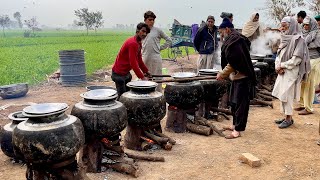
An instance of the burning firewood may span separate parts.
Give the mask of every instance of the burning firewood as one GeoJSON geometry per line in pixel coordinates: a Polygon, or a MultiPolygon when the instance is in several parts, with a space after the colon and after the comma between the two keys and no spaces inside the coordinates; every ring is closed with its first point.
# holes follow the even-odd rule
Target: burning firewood
{"type": "Polygon", "coordinates": [[[161,137],[168,138],[170,143],[173,145],[177,144],[176,143],[176,141],[168,136],[160,132],[156,131],[154,131],[155,134],[161,137]]]}
{"type": "Polygon", "coordinates": [[[169,140],[168,138],[160,137],[150,133],[146,131],[144,132],[146,136],[156,142],[160,145],[162,144],[166,144],[169,140]]]}

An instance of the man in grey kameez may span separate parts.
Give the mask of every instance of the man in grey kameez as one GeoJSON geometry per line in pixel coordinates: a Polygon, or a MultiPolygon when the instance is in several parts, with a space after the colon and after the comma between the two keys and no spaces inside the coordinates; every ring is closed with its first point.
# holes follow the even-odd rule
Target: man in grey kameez
{"type": "MultiPolygon", "coordinates": [[[[150,73],[152,74],[161,75],[162,73],[162,60],[161,56],[160,51],[167,48],[171,45],[172,41],[170,37],[163,32],[160,28],[154,27],[154,24],[156,16],[152,11],[147,11],[144,15],[144,20],[151,30],[150,32],[142,43],[142,57],[145,64],[148,68],[150,73]],[[165,39],[165,43],[166,44],[160,45],[160,41],[161,39],[165,39]]],[[[157,88],[157,91],[162,91],[160,83],[157,88]]]]}

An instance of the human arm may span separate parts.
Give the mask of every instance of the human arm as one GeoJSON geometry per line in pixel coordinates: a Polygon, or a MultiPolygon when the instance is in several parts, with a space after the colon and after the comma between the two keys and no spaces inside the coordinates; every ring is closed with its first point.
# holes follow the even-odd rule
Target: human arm
{"type": "Polygon", "coordinates": [[[146,66],[144,64],[142,60],[140,49],[138,44],[135,44],[131,43],[129,49],[129,59],[131,67],[139,79],[143,79],[144,78],[144,74],[141,71],[141,70],[146,73],[148,70],[146,66]],[[142,65],[141,63],[142,61],[142,65]]]}
{"type": "Polygon", "coordinates": [[[164,39],[165,39],[166,42],[162,45],[160,46],[160,50],[163,50],[171,46],[172,44],[172,39],[165,33],[161,30],[160,31],[160,37],[164,39]]]}
{"type": "Polygon", "coordinates": [[[281,62],[280,65],[281,68],[284,69],[290,69],[288,70],[292,69],[300,64],[302,60],[300,57],[295,56],[294,55],[291,59],[285,62],[281,62]]]}
{"type": "Polygon", "coordinates": [[[218,80],[222,80],[227,78],[227,76],[228,78],[230,74],[235,71],[231,66],[230,64],[227,64],[223,70],[219,72],[216,79],[218,80]]]}

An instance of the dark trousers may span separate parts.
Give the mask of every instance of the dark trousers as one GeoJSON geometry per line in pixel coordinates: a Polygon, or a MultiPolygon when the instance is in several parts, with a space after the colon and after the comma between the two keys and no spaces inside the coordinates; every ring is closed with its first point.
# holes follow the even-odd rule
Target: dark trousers
{"type": "Polygon", "coordinates": [[[239,80],[237,80],[233,81],[231,85],[230,95],[229,100],[230,102],[233,119],[233,125],[235,126],[235,130],[238,131],[245,131],[247,122],[250,103],[251,92],[253,88],[252,89],[251,84],[247,78],[239,80]]]}
{"type": "Polygon", "coordinates": [[[131,81],[132,77],[132,76],[129,72],[127,75],[123,76],[116,73],[112,71],[112,75],[111,77],[114,82],[115,82],[118,95],[118,100],[122,94],[128,91],[129,91],[129,89],[126,85],[127,83],[131,81]]]}

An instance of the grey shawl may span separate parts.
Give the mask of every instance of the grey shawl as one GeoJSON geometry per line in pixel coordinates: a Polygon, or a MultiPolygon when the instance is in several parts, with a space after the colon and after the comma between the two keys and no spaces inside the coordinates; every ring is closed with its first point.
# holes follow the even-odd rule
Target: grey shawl
{"type": "Polygon", "coordinates": [[[317,21],[314,18],[310,18],[310,23],[309,21],[310,29],[309,31],[304,31],[303,35],[307,44],[309,48],[315,48],[320,47],[319,30],[317,21]]]}
{"type": "Polygon", "coordinates": [[[294,56],[300,57],[302,60],[299,66],[299,68],[298,81],[305,80],[311,68],[309,54],[308,48],[306,43],[301,34],[298,22],[292,17],[290,17],[290,22],[289,29],[286,33],[281,35],[281,42],[278,50],[278,54],[280,54],[280,51],[285,50],[284,54],[281,58],[281,62],[285,62],[289,60],[294,56]]]}

